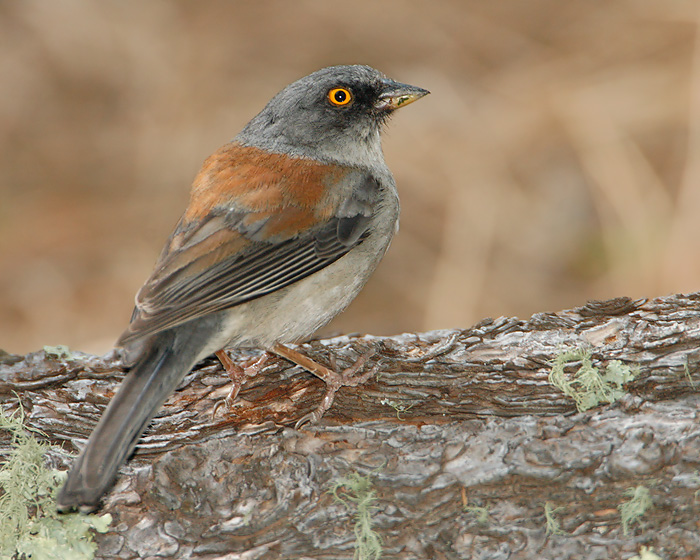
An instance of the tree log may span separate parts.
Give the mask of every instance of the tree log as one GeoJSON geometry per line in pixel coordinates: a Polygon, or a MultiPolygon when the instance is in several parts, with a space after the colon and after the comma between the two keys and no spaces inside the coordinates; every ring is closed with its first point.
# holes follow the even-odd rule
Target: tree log
{"type": "MultiPolygon", "coordinates": [[[[350,490],[339,489],[340,502],[328,490],[358,474],[367,478],[376,497],[366,512],[372,530],[383,539],[382,559],[593,559],[630,558],[646,545],[663,558],[700,558],[700,475],[700,424],[698,420],[700,343],[700,293],[646,300],[616,299],[557,313],[538,313],[527,321],[511,318],[488,319],[468,329],[383,337],[347,336],[301,344],[298,348],[320,362],[346,368],[368,349],[377,351],[370,360],[378,372],[362,386],[341,389],[334,404],[318,424],[295,429],[296,421],[315,408],[324,391],[322,382],[282,359],[270,359],[258,376],[249,381],[231,407],[220,405],[229,390],[227,377],[216,359],[200,363],[163,407],[102,506],[115,517],[109,533],[97,536],[100,558],[295,559],[351,559],[356,551],[356,513],[350,490]],[[575,403],[547,380],[556,356],[570,349],[588,349],[593,365],[602,370],[616,359],[638,372],[620,401],[578,413],[575,403]],[[635,523],[622,527],[619,507],[630,499],[624,492],[639,485],[648,488],[653,505],[635,523]],[[545,503],[559,525],[546,525],[545,503]]],[[[124,372],[114,358],[79,354],[60,359],[39,351],[24,357],[0,357],[0,403],[7,412],[22,404],[28,425],[46,433],[51,442],[77,453],[118,386],[124,372]]],[[[51,460],[66,469],[70,460],[55,452],[51,460]]],[[[0,454],[7,454],[9,442],[2,440],[0,454]]]]}

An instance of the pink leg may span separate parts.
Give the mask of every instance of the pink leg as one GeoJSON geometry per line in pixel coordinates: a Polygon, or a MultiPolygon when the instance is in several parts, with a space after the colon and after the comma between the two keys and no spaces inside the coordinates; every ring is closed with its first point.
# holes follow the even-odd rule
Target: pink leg
{"type": "Polygon", "coordinates": [[[228,407],[231,407],[241,389],[249,378],[255,377],[270,357],[270,354],[266,352],[260,357],[245,362],[242,367],[235,363],[223,349],[216,352],[215,354],[222,364],[225,370],[231,379],[232,383],[231,389],[228,395],[224,400],[228,407]]]}
{"type": "Polygon", "coordinates": [[[326,383],[326,391],[319,405],[315,410],[301,418],[296,424],[297,429],[308,422],[316,423],[332,405],[336,394],[340,388],[345,386],[350,387],[358,386],[375,374],[379,367],[378,365],[361,375],[356,375],[364,366],[367,361],[376,351],[371,350],[362,355],[352,366],[339,373],[319,364],[301,353],[277,342],[271,351],[305,369],[322,380],[326,383]]]}

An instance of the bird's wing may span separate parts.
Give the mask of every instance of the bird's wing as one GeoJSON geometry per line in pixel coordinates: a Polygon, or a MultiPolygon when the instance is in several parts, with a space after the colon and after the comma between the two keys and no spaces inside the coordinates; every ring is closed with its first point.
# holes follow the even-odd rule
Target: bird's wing
{"type": "Polygon", "coordinates": [[[224,147],[207,160],[194,182],[189,206],[167,243],[152,275],[138,293],[132,322],[118,342],[120,346],[207,314],[237,305],[283,288],[308,276],[339,259],[368,235],[379,198],[380,185],[370,172],[324,164],[308,159],[296,159],[233,143],[224,147]]]}

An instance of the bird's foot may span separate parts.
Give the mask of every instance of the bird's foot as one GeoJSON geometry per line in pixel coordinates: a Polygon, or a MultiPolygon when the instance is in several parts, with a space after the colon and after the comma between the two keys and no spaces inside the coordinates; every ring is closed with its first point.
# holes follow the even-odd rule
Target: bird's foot
{"type": "Polygon", "coordinates": [[[271,355],[266,352],[261,356],[256,358],[252,358],[246,361],[241,365],[236,364],[223,349],[215,353],[231,380],[231,388],[228,394],[223,400],[216,403],[212,414],[215,415],[220,406],[224,405],[229,409],[232,407],[241,389],[249,379],[255,377],[269,359],[271,355]]]}
{"type": "Polygon", "coordinates": [[[316,423],[333,404],[336,394],[341,387],[354,387],[362,384],[378,371],[380,365],[376,365],[369,370],[358,375],[368,361],[375,353],[374,349],[368,351],[361,355],[353,365],[338,373],[336,369],[335,358],[331,355],[332,369],[325,367],[297,351],[278,343],[272,348],[273,352],[285,358],[302,367],[325,382],[326,390],[321,402],[316,409],[302,417],[295,425],[297,429],[308,423],[316,423]]]}

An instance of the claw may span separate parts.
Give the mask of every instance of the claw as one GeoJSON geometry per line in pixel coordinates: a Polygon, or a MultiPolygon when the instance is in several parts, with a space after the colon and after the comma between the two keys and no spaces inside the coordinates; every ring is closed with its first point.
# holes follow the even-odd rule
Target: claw
{"type": "MultiPolygon", "coordinates": [[[[365,382],[379,370],[379,364],[361,375],[356,375],[365,365],[368,360],[376,353],[376,349],[371,349],[360,356],[353,365],[339,373],[320,364],[292,349],[277,343],[272,351],[306,369],[321,379],[326,383],[326,391],[317,408],[299,419],[295,425],[297,429],[309,423],[317,423],[332,405],[336,394],[341,387],[352,387],[357,386],[365,382]]],[[[331,363],[335,363],[332,358],[331,363]]]]}
{"type": "Polygon", "coordinates": [[[320,419],[317,410],[308,413],[299,419],[295,424],[295,429],[299,430],[301,428],[307,424],[313,424],[317,423],[320,419]]]}
{"type": "Polygon", "coordinates": [[[247,380],[256,376],[270,357],[270,354],[266,352],[258,358],[254,358],[244,362],[242,366],[237,365],[223,349],[215,353],[231,380],[231,388],[227,396],[222,400],[216,403],[212,412],[212,417],[214,417],[221,406],[225,405],[227,409],[231,409],[241,389],[245,384],[247,380]]]}

